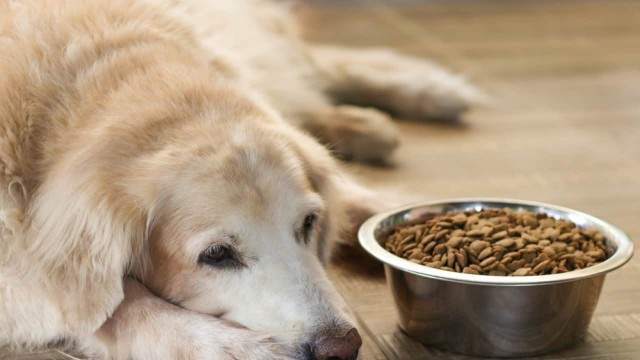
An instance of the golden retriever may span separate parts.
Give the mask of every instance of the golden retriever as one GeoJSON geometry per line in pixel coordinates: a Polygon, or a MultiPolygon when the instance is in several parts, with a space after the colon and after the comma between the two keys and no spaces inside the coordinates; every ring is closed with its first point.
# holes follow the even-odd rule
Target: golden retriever
{"type": "Polygon", "coordinates": [[[387,159],[399,141],[388,116],[377,110],[333,103],[342,100],[373,105],[413,117],[454,117],[477,95],[469,85],[433,65],[382,50],[358,52],[346,49],[308,47],[299,40],[289,11],[282,3],[260,0],[181,1],[103,0],[0,0],[0,344],[18,347],[37,346],[64,339],[73,341],[87,352],[111,359],[356,359],[361,342],[352,315],[327,278],[321,266],[342,233],[350,232],[374,206],[371,195],[342,175],[328,150],[300,129],[308,131],[346,157],[364,160],[387,159]],[[423,86],[406,86],[409,78],[423,86]]]}

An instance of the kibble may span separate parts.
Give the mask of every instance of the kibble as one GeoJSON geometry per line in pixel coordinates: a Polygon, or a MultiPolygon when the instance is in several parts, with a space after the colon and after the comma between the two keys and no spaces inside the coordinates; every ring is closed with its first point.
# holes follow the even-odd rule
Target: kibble
{"type": "Polygon", "coordinates": [[[607,256],[604,236],[595,229],[581,229],[571,221],[555,219],[544,213],[537,213],[521,210],[487,208],[480,210],[472,210],[461,213],[449,213],[409,224],[400,224],[391,231],[385,244],[387,250],[414,263],[449,271],[471,274],[502,276],[524,276],[562,273],[589,267],[606,260],[607,256]]]}

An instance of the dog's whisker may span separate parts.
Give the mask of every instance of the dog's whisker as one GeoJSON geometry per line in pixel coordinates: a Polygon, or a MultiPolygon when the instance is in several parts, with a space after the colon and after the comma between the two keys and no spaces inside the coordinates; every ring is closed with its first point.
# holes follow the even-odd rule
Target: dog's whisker
{"type": "Polygon", "coordinates": [[[73,356],[61,350],[57,349],[55,351],[62,355],[74,360],[80,360],[82,359],[73,356]]]}

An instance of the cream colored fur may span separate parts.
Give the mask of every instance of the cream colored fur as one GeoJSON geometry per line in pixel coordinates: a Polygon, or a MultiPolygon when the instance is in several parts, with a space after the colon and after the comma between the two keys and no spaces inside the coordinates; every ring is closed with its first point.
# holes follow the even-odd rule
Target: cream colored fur
{"type": "Polygon", "coordinates": [[[309,130],[344,154],[358,159],[387,158],[399,142],[387,115],[378,111],[350,106],[335,107],[328,91],[339,82],[330,75],[331,60],[321,66],[298,38],[287,8],[268,1],[146,1],[0,0],[0,273],[0,344],[21,348],[68,338],[96,355],[118,359],[258,359],[308,356],[308,343],[321,334],[343,334],[355,325],[349,310],[328,281],[321,266],[341,232],[350,232],[371,208],[371,195],[342,175],[326,149],[291,124],[309,130]],[[242,259],[243,267],[223,270],[200,262],[204,250],[216,245],[232,246],[242,259]],[[299,229],[309,212],[319,217],[307,242],[300,239],[299,229]],[[359,141],[354,145],[345,140],[345,133],[359,141]],[[366,151],[375,143],[379,153],[366,151]]]}

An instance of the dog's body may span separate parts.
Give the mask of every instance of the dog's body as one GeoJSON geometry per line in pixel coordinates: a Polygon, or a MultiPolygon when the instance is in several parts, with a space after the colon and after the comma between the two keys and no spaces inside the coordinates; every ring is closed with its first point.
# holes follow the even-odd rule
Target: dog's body
{"type": "MultiPolygon", "coordinates": [[[[378,111],[350,106],[335,106],[328,94],[343,94],[389,109],[405,104],[412,115],[452,115],[463,109],[465,84],[441,85],[453,93],[426,106],[411,103],[425,98],[429,85],[394,99],[374,100],[407,79],[383,81],[378,74],[361,75],[349,63],[363,57],[347,50],[325,48],[310,50],[298,40],[285,7],[261,0],[207,2],[195,0],[173,3],[120,0],[92,2],[66,0],[0,1],[0,269],[0,345],[31,346],[71,338],[88,351],[112,358],[257,359],[286,357],[309,358],[354,358],[360,343],[352,317],[320,268],[340,232],[356,225],[348,220],[360,209],[353,199],[365,192],[341,177],[328,151],[289,123],[309,130],[347,156],[366,159],[387,157],[398,142],[386,115],[378,111]],[[355,143],[343,141],[345,136],[358,139],[355,143]]],[[[393,72],[427,70],[441,75],[441,69],[380,51],[368,59],[406,64],[393,72]]],[[[443,92],[432,90],[434,100],[443,92]]]]}

